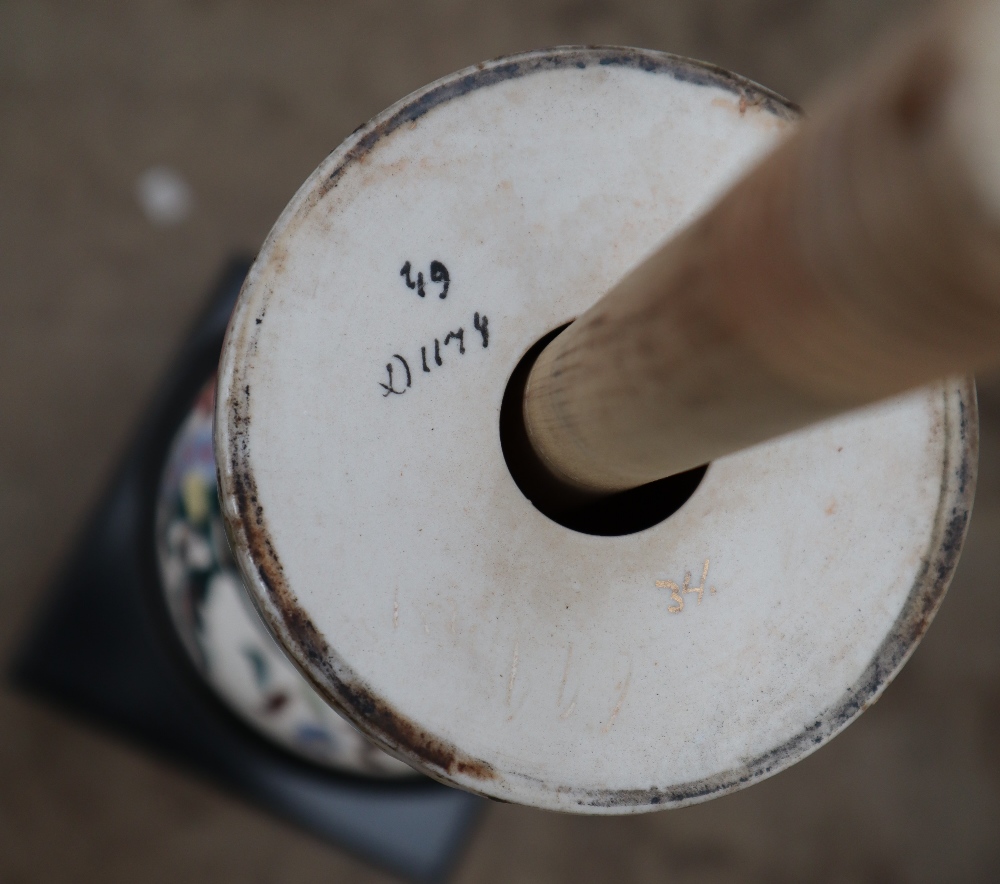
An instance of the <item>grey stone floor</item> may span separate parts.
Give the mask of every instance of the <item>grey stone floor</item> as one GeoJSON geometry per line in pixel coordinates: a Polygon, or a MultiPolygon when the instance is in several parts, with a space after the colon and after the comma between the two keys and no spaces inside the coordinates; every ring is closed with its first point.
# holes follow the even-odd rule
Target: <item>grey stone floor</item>
{"type": "MultiPolygon", "coordinates": [[[[223,261],[234,250],[255,250],[291,194],[322,157],[358,124],[411,90],[461,66],[503,53],[559,43],[623,43],[663,49],[716,61],[802,101],[888,25],[921,5],[903,0],[612,0],[471,2],[212,2],[50,3],[7,0],[0,4],[0,563],[0,654],[7,655],[127,441],[133,424],[223,261]],[[187,221],[172,227],[155,227],[141,214],[134,192],[137,175],[158,163],[178,170],[192,186],[195,208],[187,221]]],[[[966,553],[949,597],[918,653],[879,703],[834,742],[787,772],[742,793],[689,809],[625,819],[585,819],[492,804],[459,869],[458,882],[709,881],[927,882],[1000,881],[1000,380],[982,381],[983,441],[980,491],[966,553]]],[[[0,882],[385,881],[387,877],[128,746],[2,688],[0,692],[0,882]]]]}

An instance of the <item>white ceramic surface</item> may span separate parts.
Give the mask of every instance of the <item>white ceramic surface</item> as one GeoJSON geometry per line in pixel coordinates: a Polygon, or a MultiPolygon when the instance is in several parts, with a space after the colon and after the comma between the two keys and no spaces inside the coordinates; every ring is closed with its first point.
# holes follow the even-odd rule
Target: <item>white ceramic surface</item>
{"type": "Polygon", "coordinates": [[[156,548],[162,587],[171,620],[192,663],[222,702],[253,729],[299,757],[338,771],[376,778],[414,778],[413,769],[378,749],[320,698],[275,643],[252,608],[229,552],[218,506],[215,461],[211,444],[216,378],[208,379],[171,443],[160,481],[156,517],[156,548]]]}
{"type": "Polygon", "coordinates": [[[412,95],[352,135],[306,182],[275,226],[240,297],[221,364],[217,438],[223,509],[251,595],[275,634],[322,694],[383,745],[439,779],[488,795],[550,808],[595,813],[633,812],[703,800],[774,773],[825,742],[875,699],[918,641],[949,582],[968,518],[975,468],[975,399],[969,382],[943,384],[713,463],[691,500],[660,525],[620,538],[574,533],[539,514],[515,486],[501,453],[497,418],[507,379],[522,355],[542,335],[583,311],[661,240],[689,220],[785,131],[796,115],[778,98],[745,81],[691,62],[644,51],[564,49],[504,59],[461,72],[412,95]]]}

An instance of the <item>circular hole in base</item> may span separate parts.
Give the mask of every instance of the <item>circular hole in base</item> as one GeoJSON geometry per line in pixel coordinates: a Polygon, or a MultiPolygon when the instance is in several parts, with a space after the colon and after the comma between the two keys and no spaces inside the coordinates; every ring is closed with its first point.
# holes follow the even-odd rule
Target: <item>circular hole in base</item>
{"type": "Polygon", "coordinates": [[[592,500],[579,500],[574,505],[566,502],[574,495],[552,477],[532,449],[524,423],[522,401],[530,370],[544,348],[566,328],[568,323],[545,335],[531,347],[520,361],[508,381],[500,411],[500,441],[506,464],[516,485],[540,512],[564,527],[583,533],[602,536],[622,536],[652,527],[676,512],[693,494],[707,471],[706,465],[625,491],[592,500]]]}

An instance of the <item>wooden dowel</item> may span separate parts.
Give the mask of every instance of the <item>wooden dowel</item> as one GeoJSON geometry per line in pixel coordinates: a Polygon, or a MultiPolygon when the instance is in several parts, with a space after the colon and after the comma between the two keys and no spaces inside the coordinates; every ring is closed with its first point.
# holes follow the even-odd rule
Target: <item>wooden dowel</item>
{"type": "Polygon", "coordinates": [[[700,218],[639,266],[545,349],[530,372],[524,399],[525,428],[535,452],[554,478],[583,494],[607,494],[665,477],[803,426],[953,374],[1000,364],[1000,3],[989,1],[933,17],[876,54],[855,76],[820,102],[814,114],[700,218]]]}

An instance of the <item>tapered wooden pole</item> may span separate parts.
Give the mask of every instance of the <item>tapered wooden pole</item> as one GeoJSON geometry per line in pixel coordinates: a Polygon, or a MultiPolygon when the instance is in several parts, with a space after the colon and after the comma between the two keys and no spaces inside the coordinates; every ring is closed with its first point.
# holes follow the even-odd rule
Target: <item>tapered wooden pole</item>
{"type": "Polygon", "coordinates": [[[1000,365],[1000,3],[989,1],[938,14],[889,46],[881,46],[866,66],[818,104],[815,114],[699,219],[644,262],[541,352],[525,389],[524,415],[529,440],[551,475],[583,494],[608,494],[670,475],[811,423],[945,376],[1000,365]]]}

